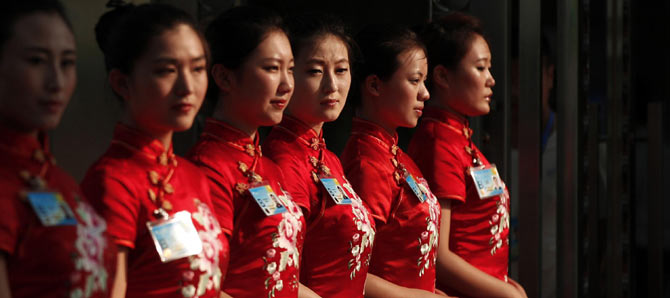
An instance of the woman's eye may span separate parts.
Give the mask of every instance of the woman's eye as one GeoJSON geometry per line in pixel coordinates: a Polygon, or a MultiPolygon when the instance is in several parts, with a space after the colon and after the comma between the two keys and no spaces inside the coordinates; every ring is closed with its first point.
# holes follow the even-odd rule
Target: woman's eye
{"type": "Polygon", "coordinates": [[[193,71],[198,73],[206,71],[206,67],[204,66],[197,66],[193,68],[193,71]]]}
{"type": "Polygon", "coordinates": [[[346,73],[350,70],[347,68],[337,68],[336,71],[337,73],[342,74],[346,73]]]}
{"type": "Polygon", "coordinates": [[[482,66],[478,66],[477,69],[477,70],[482,71],[486,70],[486,67],[482,66]]]}
{"type": "Polygon", "coordinates": [[[61,66],[64,67],[68,67],[75,66],[76,62],[76,60],[74,59],[64,59],[63,61],[62,59],[61,66]]]}
{"type": "Polygon", "coordinates": [[[274,65],[272,66],[266,66],[263,68],[267,71],[277,71],[279,70],[279,66],[274,65]]]}
{"type": "Polygon", "coordinates": [[[46,63],[46,59],[43,58],[38,56],[27,57],[27,62],[32,65],[39,65],[45,63],[46,63]]]}
{"type": "Polygon", "coordinates": [[[156,70],[155,69],[155,73],[160,75],[164,75],[176,72],[176,69],[172,68],[160,68],[156,70]]]}
{"type": "Polygon", "coordinates": [[[313,69],[308,69],[307,73],[312,74],[314,75],[323,73],[324,72],[320,69],[312,68],[313,69]]]}

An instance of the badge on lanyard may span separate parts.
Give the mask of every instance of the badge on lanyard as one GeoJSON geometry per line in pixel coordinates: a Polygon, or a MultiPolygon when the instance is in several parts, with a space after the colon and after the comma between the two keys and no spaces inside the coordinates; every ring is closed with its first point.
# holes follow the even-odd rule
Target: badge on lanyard
{"type": "Polygon", "coordinates": [[[192,221],[190,212],[186,211],[180,211],[166,218],[153,221],[147,222],[147,226],[153,239],[157,251],[162,262],[164,263],[190,256],[199,254],[202,250],[202,243],[197,231],[192,221]]]}
{"type": "Polygon", "coordinates": [[[480,199],[485,199],[496,196],[502,195],[504,191],[504,184],[500,178],[496,166],[493,164],[487,166],[473,167],[469,170],[472,177],[480,199]]]}
{"type": "Polygon", "coordinates": [[[335,203],[339,205],[348,204],[352,204],[351,198],[348,196],[339,182],[336,178],[320,178],[320,180],[326,190],[335,203]]]}
{"type": "Polygon", "coordinates": [[[420,202],[425,202],[427,198],[427,196],[422,190],[416,180],[412,175],[407,172],[405,172],[405,180],[408,185],[420,202]]]}
{"type": "Polygon", "coordinates": [[[270,185],[266,183],[263,183],[258,186],[249,189],[249,192],[265,214],[269,216],[286,212],[287,210],[279,198],[275,193],[270,185]]]}
{"type": "Polygon", "coordinates": [[[71,209],[60,194],[55,192],[28,192],[27,198],[33,209],[43,225],[48,227],[53,226],[57,226],[76,225],[77,222],[71,209]]]}

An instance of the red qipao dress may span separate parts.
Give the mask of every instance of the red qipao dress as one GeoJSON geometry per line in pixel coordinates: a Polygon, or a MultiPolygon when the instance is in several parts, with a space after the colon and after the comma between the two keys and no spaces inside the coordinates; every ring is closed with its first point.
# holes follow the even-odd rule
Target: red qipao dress
{"type": "Polygon", "coordinates": [[[283,121],[272,129],[264,144],[265,154],[281,167],[285,180],[285,186],[297,204],[304,210],[307,226],[301,266],[301,282],[323,297],[362,297],[375,235],[372,218],[345,176],[340,161],[337,156],[326,148],[323,138],[301,121],[290,116],[284,116],[283,121]]]}
{"type": "Polygon", "coordinates": [[[435,275],[436,253],[439,240],[440,208],[437,200],[431,192],[421,173],[414,163],[397,145],[397,135],[391,135],[378,125],[355,117],[352,126],[352,132],[342,155],[343,166],[346,174],[376,221],[376,235],[369,272],[398,285],[435,292],[435,275]]]}
{"type": "Polygon", "coordinates": [[[208,119],[201,138],[189,154],[189,158],[202,168],[209,179],[212,197],[219,218],[233,218],[234,227],[230,241],[231,253],[228,274],[223,286],[224,291],[234,297],[297,297],[299,285],[299,269],[305,229],[305,222],[301,211],[282,186],[283,178],[280,168],[268,158],[263,156],[257,138],[253,140],[245,133],[223,122],[213,119],[208,119]]]}
{"type": "Polygon", "coordinates": [[[90,167],[82,183],[82,190],[91,200],[95,207],[107,220],[110,233],[116,244],[128,248],[127,265],[127,297],[218,297],[221,281],[225,275],[228,258],[228,247],[223,234],[223,230],[212,211],[206,178],[197,167],[186,160],[174,155],[171,148],[166,148],[157,140],[123,124],[117,124],[111,145],[101,158],[90,167]],[[173,216],[182,210],[191,214],[187,218],[194,226],[202,245],[202,252],[163,263],[146,223],[158,221],[164,215],[173,216]]]}
{"type": "Polygon", "coordinates": [[[16,132],[0,125],[0,209],[3,213],[0,217],[0,248],[6,259],[10,290],[13,297],[108,297],[113,280],[116,257],[116,248],[109,240],[106,234],[107,224],[81,196],[78,185],[71,177],[58,167],[49,151],[46,134],[40,133],[38,138],[16,132]],[[46,203],[59,201],[62,206],[54,209],[36,202],[46,203]],[[29,198],[35,199],[36,206],[43,206],[44,210],[35,209],[29,198]],[[61,214],[52,217],[45,214],[61,214]],[[52,211],[48,213],[37,213],[48,210],[52,211]]]}
{"type": "MultiPolygon", "coordinates": [[[[468,126],[467,120],[463,120],[447,111],[433,107],[426,109],[421,121],[410,143],[409,152],[428,180],[436,196],[440,199],[452,199],[449,242],[450,250],[475,267],[499,279],[506,281],[508,268],[509,198],[507,190],[501,195],[485,199],[480,199],[468,169],[474,166],[473,161],[475,157],[485,166],[490,164],[471,140],[472,131],[468,126]]],[[[445,288],[446,293],[463,296],[452,289],[445,288]]]]}

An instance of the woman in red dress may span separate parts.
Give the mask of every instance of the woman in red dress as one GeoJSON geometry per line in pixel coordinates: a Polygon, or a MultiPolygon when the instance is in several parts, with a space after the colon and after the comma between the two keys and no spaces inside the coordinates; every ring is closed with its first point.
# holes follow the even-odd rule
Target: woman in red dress
{"type": "Polygon", "coordinates": [[[428,48],[432,100],[409,146],[409,152],[423,172],[441,203],[442,213],[441,237],[438,256],[438,283],[445,292],[462,297],[525,297],[525,292],[520,285],[507,277],[509,242],[509,196],[495,169],[471,141],[472,131],[468,125],[468,117],[487,115],[495,81],[490,72],[491,54],[478,20],[457,12],[425,27],[421,34],[428,48]],[[489,185],[478,189],[475,185],[475,178],[480,186],[489,185]]]}
{"type": "Polygon", "coordinates": [[[266,155],[277,163],[282,169],[285,180],[284,185],[295,201],[302,209],[307,223],[300,277],[301,282],[322,297],[362,297],[374,239],[373,219],[346,178],[338,157],[326,148],[323,138],[322,124],[337,119],[345,104],[351,81],[350,63],[351,41],[338,19],[320,15],[310,15],[292,19],[289,23],[293,51],[296,56],[295,71],[295,90],[281,123],[274,127],[264,144],[266,155]]]}
{"type": "Polygon", "coordinates": [[[0,209],[4,213],[0,218],[0,297],[108,297],[114,268],[116,251],[106,234],[107,224],[82,197],[75,180],[57,166],[49,150],[46,131],[57,126],[76,85],[76,52],[74,36],[61,4],[57,1],[6,1],[0,13],[0,165],[0,209]]]}
{"type": "Polygon", "coordinates": [[[96,36],[109,71],[109,82],[114,92],[122,101],[125,109],[123,117],[115,129],[111,145],[103,155],[88,171],[82,183],[82,189],[106,219],[114,242],[119,248],[116,274],[114,278],[112,297],[219,297],[221,280],[225,276],[228,248],[224,233],[231,230],[231,224],[222,220],[221,226],[212,212],[207,180],[198,168],[186,160],[174,155],[171,141],[173,132],[188,129],[204,99],[207,86],[207,46],[189,15],[178,9],[164,5],[148,4],[135,7],[130,5],[118,7],[103,16],[96,27],[96,36]]]}
{"type": "MultiPolygon", "coordinates": [[[[279,123],[293,91],[293,56],[288,38],[283,29],[282,20],[273,12],[264,9],[241,6],[234,8],[217,17],[208,27],[206,35],[212,48],[213,60],[211,73],[215,84],[211,96],[217,100],[213,117],[208,119],[202,136],[190,153],[190,158],[203,169],[209,179],[212,197],[218,218],[235,220],[230,241],[230,262],[223,288],[230,295],[236,297],[297,297],[299,287],[299,269],[305,224],[301,211],[282,186],[284,180],[280,168],[272,161],[262,155],[257,130],[260,126],[270,126],[279,123]]],[[[301,294],[311,292],[305,287],[301,294]]]]}
{"type": "Polygon", "coordinates": [[[360,46],[363,62],[359,70],[359,76],[354,86],[359,89],[360,100],[357,104],[356,117],[353,121],[352,132],[342,156],[345,173],[375,219],[376,233],[366,289],[366,297],[435,297],[435,267],[440,211],[438,202],[431,192],[421,173],[412,160],[397,145],[396,127],[414,127],[421,115],[424,103],[430,96],[424,84],[427,72],[427,61],[423,46],[414,33],[404,27],[389,26],[369,26],[356,36],[356,40],[360,46]]]}

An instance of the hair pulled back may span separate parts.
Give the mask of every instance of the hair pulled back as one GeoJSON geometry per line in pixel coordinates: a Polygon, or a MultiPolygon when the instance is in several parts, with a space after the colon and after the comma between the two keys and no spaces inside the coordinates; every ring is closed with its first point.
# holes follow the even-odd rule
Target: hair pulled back
{"type": "Polygon", "coordinates": [[[103,15],[95,26],[96,39],[99,47],[104,54],[106,70],[117,69],[126,74],[131,72],[135,62],[147,49],[153,38],[170,29],[183,24],[192,28],[199,36],[209,62],[209,52],[207,44],[200,31],[194,19],[187,13],[172,6],[161,4],[145,4],[137,6],[130,4],[125,4],[120,1],[112,1],[107,6],[115,7],[103,15]]]}
{"type": "Polygon", "coordinates": [[[354,84],[352,84],[353,94],[353,104],[356,108],[360,105],[361,89],[366,78],[371,75],[376,75],[382,80],[389,80],[401,64],[399,57],[402,53],[410,50],[419,49],[425,52],[425,47],[415,32],[406,27],[395,24],[368,25],[356,35],[355,40],[359,50],[359,56],[357,60],[356,71],[354,74],[354,84]]]}
{"type": "Polygon", "coordinates": [[[5,43],[12,37],[15,23],[24,16],[36,13],[51,13],[59,16],[70,30],[72,32],[72,27],[62,4],[59,0],[5,0],[2,5],[2,9],[0,9],[0,49],[2,49],[5,43]]]}

